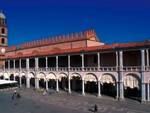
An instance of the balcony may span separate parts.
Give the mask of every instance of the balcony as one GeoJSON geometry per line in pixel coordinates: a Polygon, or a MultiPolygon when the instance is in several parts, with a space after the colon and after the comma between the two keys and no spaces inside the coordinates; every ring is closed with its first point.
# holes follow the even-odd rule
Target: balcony
{"type": "MultiPolygon", "coordinates": [[[[141,66],[124,66],[123,68],[119,69],[119,67],[98,67],[100,68],[96,67],[83,67],[85,68],[79,67],[69,67],[71,68],[66,67],[62,67],[56,68],[57,67],[52,67],[44,68],[46,67],[35,69],[37,68],[28,68],[30,69],[25,68],[21,68],[21,70],[18,68],[12,69],[14,68],[9,69],[5,69],[5,71],[9,71],[13,72],[20,71],[28,71],[26,70],[31,71],[70,71],[85,72],[90,72],[90,71],[94,72],[92,71],[97,72],[113,72],[121,70],[125,72],[130,71],[130,72],[134,72],[141,71],[142,67],[141,69],[141,66]]],[[[150,71],[150,66],[145,66],[145,71],[150,71]]],[[[3,69],[0,69],[0,71],[3,71],[3,69]]]]}

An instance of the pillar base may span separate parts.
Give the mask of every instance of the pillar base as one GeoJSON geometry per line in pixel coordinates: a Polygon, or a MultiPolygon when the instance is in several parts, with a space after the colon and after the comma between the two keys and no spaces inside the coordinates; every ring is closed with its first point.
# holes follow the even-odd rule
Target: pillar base
{"type": "Polygon", "coordinates": [[[126,99],[122,98],[118,98],[119,101],[124,101],[126,99]]]}
{"type": "Polygon", "coordinates": [[[139,101],[143,104],[144,104],[148,101],[144,100],[139,101]]]}
{"type": "Polygon", "coordinates": [[[82,93],[82,96],[85,96],[85,93],[82,93]]]}

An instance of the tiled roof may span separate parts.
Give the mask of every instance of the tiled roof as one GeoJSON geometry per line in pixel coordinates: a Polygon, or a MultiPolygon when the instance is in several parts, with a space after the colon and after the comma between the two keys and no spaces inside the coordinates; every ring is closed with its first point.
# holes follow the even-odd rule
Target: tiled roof
{"type": "Polygon", "coordinates": [[[96,36],[96,35],[95,31],[90,29],[91,30],[87,30],[83,32],[75,33],[71,33],[67,35],[63,35],[52,37],[46,38],[46,39],[31,41],[32,42],[27,42],[17,46],[14,46],[8,47],[6,51],[13,51],[19,49],[25,49],[35,47],[44,46],[58,44],[56,43],[70,42],[82,40],[86,40],[91,38],[90,37],[94,35],[96,36]]]}
{"type": "Polygon", "coordinates": [[[38,53],[27,54],[21,55],[17,55],[19,54],[12,56],[13,55],[4,57],[7,59],[11,58],[10,59],[20,58],[35,57],[45,56],[54,55],[68,54],[75,53],[88,52],[101,51],[108,50],[119,49],[134,48],[141,47],[150,46],[150,41],[144,41],[146,42],[141,42],[125,43],[119,43],[121,44],[117,43],[119,44],[115,43],[117,44],[107,45],[96,46],[90,47],[80,48],[68,49],[64,49],[57,51],[59,50],[48,51],[44,50],[46,51],[41,51],[38,53]]]}

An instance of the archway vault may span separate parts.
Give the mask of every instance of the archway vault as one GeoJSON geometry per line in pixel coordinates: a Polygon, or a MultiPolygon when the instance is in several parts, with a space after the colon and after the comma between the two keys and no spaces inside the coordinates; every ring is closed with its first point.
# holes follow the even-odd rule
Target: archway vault
{"type": "Polygon", "coordinates": [[[52,72],[48,73],[48,75],[46,77],[47,80],[51,79],[54,80],[56,79],[56,75],[53,73],[52,72]]]}
{"type": "Polygon", "coordinates": [[[105,74],[103,74],[100,79],[101,83],[101,84],[106,83],[110,84],[109,83],[115,84],[116,82],[115,76],[111,74],[107,73],[105,74]]]}
{"type": "Polygon", "coordinates": [[[139,76],[133,73],[130,73],[124,76],[124,85],[126,89],[128,87],[132,89],[135,88],[141,89],[140,88],[140,80],[139,76]]]}
{"type": "Polygon", "coordinates": [[[98,82],[98,79],[96,75],[92,73],[86,73],[88,74],[84,75],[84,81],[87,82],[87,81],[92,82],[98,82]]]}

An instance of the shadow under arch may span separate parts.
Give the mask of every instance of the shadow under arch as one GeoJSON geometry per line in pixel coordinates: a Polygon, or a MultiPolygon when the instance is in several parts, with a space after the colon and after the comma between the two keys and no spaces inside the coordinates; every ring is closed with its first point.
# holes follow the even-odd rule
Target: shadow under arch
{"type": "Polygon", "coordinates": [[[98,91],[98,79],[96,75],[92,73],[88,73],[84,76],[85,88],[85,92],[88,93],[92,94],[97,95],[98,91]]]}
{"type": "Polygon", "coordinates": [[[56,78],[57,78],[55,74],[56,73],[51,72],[47,74],[49,75],[46,76],[46,78],[48,82],[48,88],[56,90],[56,78]]]}
{"type": "Polygon", "coordinates": [[[40,72],[37,76],[37,77],[39,80],[39,87],[42,88],[46,89],[46,74],[42,72],[40,72]]]}
{"type": "Polygon", "coordinates": [[[59,83],[59,87],[61,90],[68,91],[68,75],[65,73],[60,73],[58,76],[59,83]]]}
{"type": "Polygon", "coordinates": [[[110,96],[115,98],[117,93],[117,85],[115,84],[117,84],[115,76],[109,73],[106,73],[102,75],[100,79],[101,83],[101,93],[105,95],[110,96]]]}
{"type": "Polygon", "coordinates": [[[131,99],[140,101],[141,95],[141,83],[140,79],[138,75],[134,73],[129,73],[125,75],[124,78],[124,95],[126,98],[130,98],[131,99]]]}
{"type": "Polygon", "coordinates": [[[75,91],[76,92],[80,92],[81,94],[82,90],[82,76],[78,73],[72,73],[70,76],[71,90],[75,91]]]}

